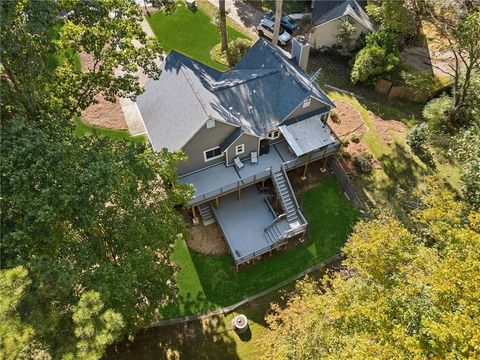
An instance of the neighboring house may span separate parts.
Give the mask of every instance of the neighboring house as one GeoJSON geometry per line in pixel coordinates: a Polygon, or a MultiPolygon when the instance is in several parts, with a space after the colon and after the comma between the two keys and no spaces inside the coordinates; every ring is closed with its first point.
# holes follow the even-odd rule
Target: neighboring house
{"type": "Polygon", "coordinates": [[[339,148],[339,141],[326,122],[330,110],[334,105],[321,89],[298,67],[294,58],[265,40],[259,39],[233,69],[223,73],[172,50],[163,63],[163,71],[158,80],[148,80],[144,93],[138,97],[137,104],[154,150],[166,148],[171,152],[181,150],[188,156],[188,160],[178,165],[178,173],[181,181],[195,186],[194,196],[188,203],[194,219],[200,216],[205,224],[218,221],[237,266],[287,243],[288,239],[301,235],[306,231],[307,223],[299,208],[287,176],[286,171],[333,154],[339,148]],[[261,189],[268,178],[272,180],[282,211],[277,214],[261,189]]]}
{"type": "Polygon", "coordinates": [[[346,0],[312,0],[312,27],[309,40],[313,48],[330,47],[337,43],[337,35],[343,21],[349,20],[355,28],[355,32],[352,35],[352,41],[357,39],[363,33],[365,34],[374,30],[373,23],[363,8],[365,5],[366,1],[346,0]]]}

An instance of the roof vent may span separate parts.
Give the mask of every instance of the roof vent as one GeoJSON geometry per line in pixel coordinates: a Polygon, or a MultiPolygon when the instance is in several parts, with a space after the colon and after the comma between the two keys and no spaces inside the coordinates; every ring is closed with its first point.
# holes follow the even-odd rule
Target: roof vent
{"type": "Polygon", "coordinates": [[[250,112],[253,112],[253,106],[249,106],[248,109],[250,112]]]}
{"type": "Polygon", "coordinates": [[[229,107],[229,111],[232,112],[233,108],[234,107],[229,107]]]}
{"type": "Polygon", "coordinates": [[[258,76],[258,74],[254,73],[255,74],[251,74],[251,78],[256,79],[258,76]]]}

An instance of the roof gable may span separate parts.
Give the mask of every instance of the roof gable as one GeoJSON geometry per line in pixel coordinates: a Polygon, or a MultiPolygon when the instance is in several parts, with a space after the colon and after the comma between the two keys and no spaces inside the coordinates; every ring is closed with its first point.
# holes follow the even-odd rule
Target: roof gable
{"type": "Polygon", "coordinates": [[[138,97],[137,104],[147,129],[150,140],[155,150],[165,147],[170,151],[180,150],[203,124],[210,117],[241,127],[243,132],[261,136],[271,131],[308,96],[313,96],[329,106],[335,106],[315,82],[311,82],[309,76],[301,70],[288,54],[263,39],[259,39],[233,69],[223,73],[175,51],[169,53],[162,66],[162,72],[158,80],[148,80],[143,94],[138,97]]]}
{"type": "Polygon", "coordinates": [[[313,0],[312,22],[314,27],[319,26],[331,21],[348,15],[364,26],[367,30],[374,31],[374,26],[368,15],[363,8],[365,1],[349,0],[335,0],[331,1],[321,0],[313,0]]]}

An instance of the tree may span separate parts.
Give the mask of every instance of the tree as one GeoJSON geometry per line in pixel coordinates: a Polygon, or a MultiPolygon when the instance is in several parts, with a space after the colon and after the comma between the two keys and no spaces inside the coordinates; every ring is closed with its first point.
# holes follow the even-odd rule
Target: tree
{"type": "Polygon", "coordinates": [[[191,194],[190,187],[180,183],[176,174],[177,162],[185,158],[182,154],[154,153],[146,145],[94,136],[78,138],[72,125],[79,110],[94,102],[94,96],[100,93],[112,101],[116,96],[134,97],[143,89],[139,88],[137,71],[141,69],[152,78],[159,74],[157,40],[147,38],[140,27],[141,13],[134,1],[115,0],[86,2],[73,0],[57,1],[23,1],[3,1],[0,5],[3,74],[0,78],[2,92],[0,153],[2,195],[0,199],[2,246],[0,262],[2,269],[20,266],[28,270],[31,284],[25,291],[18,313],[34,342],[40,341],[55,359],[72,352],[76,345],[75,323],[72,319],[74,309],[86,291],[96,291],[107,309],[121,315],[125,326],[120,334],[130,333],[158,318],[160,310],[175,296],[174,276],[175,266],[169,261],[173,243],[186,233],[186,227],[175,207],[184,205],[191,194]],[[81,52],[90,53],[94,62],[93,68],[82,70],[75,65],[75,56],[81,52]],[[57,23],[59,9],[64,9],[68,15],[64,22],[57,23]],[[50,68],[47,61],[52,57],[60,58],[56,67],[50,68]],[[139,47],[132,45],[136,41],[144,45],[139,47]]]}
{"type": "Polygon", "coordinates": [[[390,53],[385,49],[374,43],[370,43],[360,50],[355,57],[353,66],[350,74],[350,78],[353,83],[361,82],[370,83],[375,83],[381,75],[390,72],[397,67],[400,62],[399,57],[394,53],[390,53]]]}
{"type": "Polygon", "coordinates": [[[480,242],[480,213],[455,199],[455,195],[446,190],[435,180],[431,180],[426,192],[420,194],[421,207],[411,213],[412,227],[408,228],[388,214],[371,221],[363,221],[358,224],[343,250],[346,255],[342,271],[325,276],[321,282],[304,281],[299,283],[297,292],[291,295],[285,307],[273,306],[273,313],[266,317],[272,331],[262,341],[265,347],[265,358],[285,359],[294,358],[348,359],[437,358],[447,359],[460,358],[478,358],[480,354],[479,324],[480,306],[478,299],[480,295],[480,256],[478,249],[480,242]]]}
{"type": "Polygon", "coordinates": [[[284,0],[276,0],[275,3],[275,20],[272,41],[274,45],[278,45],[278,37],[280,34],[280,28],[282,15],[283,1],[284,0]]]}
{"type": "Polygon", "coordinates": [[[337,42],[340,47],[342,52],[346,54],[350,52],[352,43],[352,36],[355,32],[355,28],[352,23],[348,16],[342,19],[338,32],[336,36],[337,42]]]}
{"type": "Polygon", "coordinates": [[[0,5],[2,20],[0,26],[2,43],[1,54],[4,71],[1,81],[2,99],[2,121],[7,120],[15,114],[21,113],[33,121],[39,121],[44,113],[55,113],[58,118],[70,119],[93,103],[97,94],[101,94],[108,100],[114,101],[116,96],[135,98],[142,90],[139,85],[138,74],[140,68],[148,76],[155,78],[161,73],[158,60],[162,49],[155,38],[149,38],[143,31],[140,24],[143,17],[140,9],[133,0],[123,1],[118,0],[85,2],[78,0],[46,1],[23,0],[19,1],[5,0],[0,5]],[[76,55],[84,53],[91,57],[94,65],[89,69],[82,69],[76,65],[76,55]],[[60,53],[64,56],[59,66],[52,70],[47,67],[47,59],[60,53]],[[68,14],[63,23],[58,24],[57,15],[61,10],[68,14]],[[58,39],[52,41],[52,29],[58,28],[58,39]]]}
{"type": "Polygon", "coordinates": [[[224,52],[228,50],[228,37],[227,32],[226,17],[225,0],[219,0],[219,25],[221,40],[221,52],[224,52]]]}
{"type": "Polygon", "coordinates": [[[386,32],[394,35],[396,45],[401,45],[408,34],[414,34],[416,30],[413,11],[408,6],[406,0],[384,0],[382,1],[369,1],[366,8],[369,15],[378,27],[377,31],[382,32],[386,32]]]}
{"type": "Polygon", "coordinates": [[[147,1],[148,1],[153,8],[161,9],[167,13],[172,13],[175,11],[176,7],[176,3],[174,0],[143,0],[144,7],[145,11],[149,17],[151,15],[147,5],[147,1]]]}
{"type": "Polygon", "coordinates": [[[453,59],[453,63],[449,66],[449,70],[443,70],[445,73],[453,78],[453,103],[449,113],[448,118],[451,124],[457,126],[470,121],[470,117],[465,118],[468,114],[468,110],[470,98],[474,96],[475,91],[472,90],[472,84],[475,74],[479,72],[480,60],[480,28],[478,25],[480,22],[480,11],[477,5],[470,1],[466,0],[452,2],[446,1],[430,0],[420,1],[422,13],[429,22],[433,24],[441,37],[445,43],[441,50],[447,52],[451,52],[453,59]]]}
{"type": "Polygon", "coordinates": [[[83,293],[73,314],[73,321],[75,325],[75,335],[78,340],[75,353],[69,353],[63,357],[65,360],[74,359],[100,359],[104,353],[107,346],[113,343],[121,334],[121,330],[124,325],[122,315],[111,310],[103,311],[104,305],[98,292],[92,291],[88,291],[83,293]]]}

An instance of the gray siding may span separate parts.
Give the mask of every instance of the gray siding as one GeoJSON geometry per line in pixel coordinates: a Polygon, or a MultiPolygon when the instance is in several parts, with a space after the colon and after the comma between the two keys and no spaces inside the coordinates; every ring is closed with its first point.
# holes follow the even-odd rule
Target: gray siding
{"type": "Polygon", "coordinates": [[[240,159],[250,158],[250,154],[253,150],[258,152],[259,143],[260,139],[257,137],[249,134],[243,133],[235,142],[231,144],[227,150],[227,164],[229,165],[233,164],[233,160],[236,156],[235,146],[245,144],[245,149],[243,154],[239,155],[240,159]]]}
{"type": "Polygon", "coordinates": [[[209,161],[205,162],[204,157],[204,151],[220,145],[220,144],[235,128],[235,126],[218,121],[215,121],[215,127],[207,129],[206,122],[199,131],[188,142],[182,149],[188,157],[188,161],[182,162],[178,165],[178,174],[183,175],[208,166],[216,164],[225,160],[225,156],[209,161]]]}
{"type": "Polygon", "coordinates": [[[299,104],[299,106],[289,115],[288,115],[287,119],[290,118],[297,117],[307,113],[319,110],[322,110],[322,108],[325,108],[325,111],[328,110],[328,106],[324,103],[312,98],[311,101],[310,106],[303,108],[303,102],[299,104]]]}

